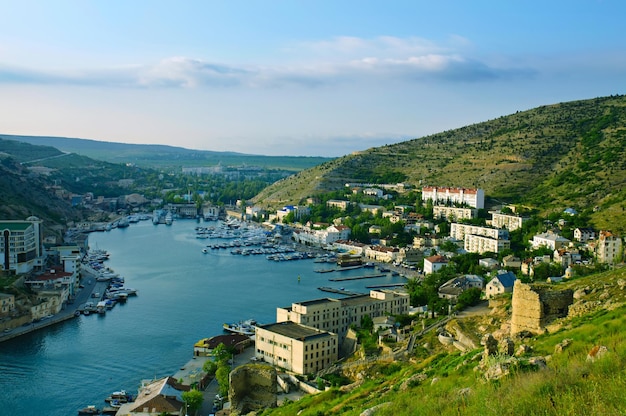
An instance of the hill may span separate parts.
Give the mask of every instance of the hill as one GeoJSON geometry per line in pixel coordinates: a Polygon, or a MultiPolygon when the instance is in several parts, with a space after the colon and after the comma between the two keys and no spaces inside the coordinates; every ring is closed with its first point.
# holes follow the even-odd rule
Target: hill
{"type": "Polygon", "coordinates": [[[484,361],[480,341],[488,332],[503,340],[508,336],[506,330],[510,317],[511,298],[502,297],[488,315],[459,317],[445,325],[460,328],[468,339],[472,339],[478,347],[465,353],[439,342],[434,331],[416,339],[415,347],[406,358],[394,361],[370,359],[367,364],[345,363],[342,372],[327,379],[339,381],[347,377],[351,384],[331,387],[325,392],[263,411],[261,415],[296,415],[307,416],[337,414],[348,416],[371,415],[381,416],[424,415],[620,415],[626,412],[624,396],[626,364],[625,300],[626,268],[589,276],[553,286],[553,290],[570,289],[575,290],[576,310],[585,310],[553,322],[546,334],[530,337],[513,337],[515,356],[497,354],[484,361]],[[605,356],[593,355],[595,351],[606,349],[605,356]]]}
{"type": "Polygon", "coordinates": [[[535,207],[544,212],[572,207],[579,210],[594,209],[592,220],[597,228],[609,228],[621,232],[626,231],[626,121],[626,96],[613,96],[544,106],[492,120],[396,144],[371,149],[339,158],[301,172],[269,187],[253,200],[271,208],[290,203],[297,204],[307,197],[323,192],[344,189],[346,183],[391,183],[404,182],[419,188],[424,185],[483,188],[490,199],[535,207]],[[615,217],[623,218],[617,224],[615,217]]]}
{"type": "Polygon", "coordinates": [[[148,168],[170,168],[212,166],[220,165],[225,166],[257,166],[269,169],[282,169],[293,172],[312,167],[329,160],[331,158],[317,157],[269,156],[245,154],[234,152],[226,152],[204,151],[164,145],[145,145],[98,141],[87,139],[43,136],[32,136],[0,135],[0,139],[11,140],[42,146],[53,147],[67,153],[73,153],[108,162],[124,164],[129,163],[148,168]]]}

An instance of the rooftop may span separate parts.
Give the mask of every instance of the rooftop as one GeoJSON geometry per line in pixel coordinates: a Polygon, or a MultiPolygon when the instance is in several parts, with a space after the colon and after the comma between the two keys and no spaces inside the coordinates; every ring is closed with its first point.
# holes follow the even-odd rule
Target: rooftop
{"type": "Polygon", "coordinates": [[[310,327],[301,325],[290,321],[275,323],[260,326],[258,327],[274,333],[302,341],[313,338],[323,336],[328,336],[329,332],[323,331],[310,327]]]}

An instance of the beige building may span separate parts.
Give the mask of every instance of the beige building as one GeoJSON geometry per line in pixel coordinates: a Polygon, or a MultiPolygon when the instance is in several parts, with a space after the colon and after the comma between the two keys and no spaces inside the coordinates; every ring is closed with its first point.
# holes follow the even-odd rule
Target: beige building
{"type": "Polygon", "coordinates": [[[522,228],[523,222],[528,219],[517,215],[504,214],[499,212],[491,212],[492,216],[491,225],[497,228],[504,228],[510,231],[513,231],[522,228]]]}
{"type": "Polygon", "coordinates": [[[617,236],[610,231],[600,231],[596,249],[596,255],[598,262],[611,264],[621,261],[622,255],[622,241],[621,237],[617,236]]]}
{"type": "Polygon", "coordinates": [[[450,237],[462,241],[464,240],[466,235],[474,235],[488,237],[494,239],[508,240],[509,236],[508,230],[474,225],[470,224],[452,223],[450,226],[450,237]]]}
{"type": "Polygon", "coordinates": [[[289,321],[337,334],[341,343],[344,339],[351,325],[360,326],[361,320],[366,315],[372,318],[385,315],[396,315],[407,314],[409,310],[409,295],[403,292],[388,290],[371,290],[369,295],[354,296],[339,299],[329,298],[324,298],[294,303],[289,307],[277,308],[277,322],[284,322],[289,321]]]}
{"type": "Polygon", "coordinates": [[[395,261],[399,253],[399,249],[395,247],[376,246],[372,246],[365,249],[364,254],[366,258],[381,262],[390,263],[395,261]]]}
{"type": "Polygon", "coordinates": [[[338,353],[339,347],[337,334],[288,321],[257,326],[255,332],[255,340],[256,356],[270,364],[298,374],[315,373],[331,365],[338,360],[338,353]]]}
{"type": "Polygon", "coordinates": [[[489,237],[469,234],[465,235],[464,244],[464,248],[467,252],[478,253],[480,254],[488,252],[498,253],[510,248],[510,240],[498,239],[489,237]]]}
{"type": "Polygon", "coordinates": [[[435,205],[433,208],[433,217],[440,219],[446,219],[449,221],[454,221],[464,219],[471,219],[477,217],[477,209],[473,208],[466,208],[450,206],[446,206],[435,205]]]}

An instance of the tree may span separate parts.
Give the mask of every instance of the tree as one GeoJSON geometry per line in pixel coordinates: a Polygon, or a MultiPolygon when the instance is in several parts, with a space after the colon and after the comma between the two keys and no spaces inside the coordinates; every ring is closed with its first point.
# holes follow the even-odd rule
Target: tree
{"type": "Polygon", "coordinates": [[[215,373],[218,367],[218,365],[215,361],[209,360],[208,360],[204,363],[203,367],[203,371],[210,375],[215,375],[215,373]]]}
{"type": "Polygon", "coordinates": [[[182,398],[185,403],[190,411],[194,413],[201,408],[203,401],[203,393],[195,389],[191,389],[193,390],[186,391],[182,393],[182,398]]]}
{"type": "Polygon", "coordinates": [[[229,381],[230,367],[227,362],[225,365],[219,365],[219,366],[216,372],[216,377],[219,387],[219,393],[222,397],[226,397],[228,395],[229,385],[229,381]]]}

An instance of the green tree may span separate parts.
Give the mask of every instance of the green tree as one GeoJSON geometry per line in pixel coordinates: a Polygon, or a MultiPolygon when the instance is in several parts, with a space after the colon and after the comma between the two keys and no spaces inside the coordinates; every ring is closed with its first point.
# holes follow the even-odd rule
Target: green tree
{"type": "Polygon", "coordinates": [[[229,375],[231,370],[229,365],[227,363],[223,364],[220,364],[216,372],[215,376],[218,383],[219,389],[219,393],[222,397],[226,397],[228,395],[229,385],[229,375]]]}
{"type": "Polygon", "coordinates": [[[215,361],[209,360],[208,360],[204,363],[203,367],[203,371],[210,375],[215,375],[215,373],[218,367],[218,365],[215,361]]]}
{"type": "Polygon", "coordinates": [[[191,412],[194,413],[201,408],[203,401],[203,393],[195,389],[191,389],[193,390],[186,391],[182,393],[182,398],[188,407],[191,412]]]}

